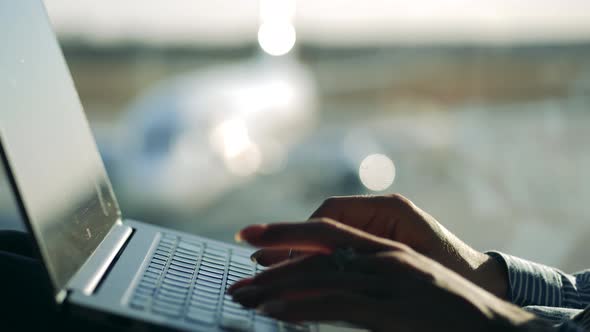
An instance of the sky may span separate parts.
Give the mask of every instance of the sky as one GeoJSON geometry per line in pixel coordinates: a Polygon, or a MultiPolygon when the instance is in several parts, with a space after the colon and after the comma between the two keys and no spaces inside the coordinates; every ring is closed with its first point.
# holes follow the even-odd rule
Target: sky
{"type": "MultiPolygon", "coordinates": [[[[418,0],[411,1],[403,0],[298,0],[293,20],[298,40],[313,43],[353,46],[394,43],[466,42],[472,41],[496,43],[530,41],[590,40],[590,1],[584,0],[418,0]]],[[[59,34],[65,37],[79,37],[100,42],[114,42],[124,40],[133,40],[151,43],[186,43],[220,45],[232,45],[255,41],[259,22],[259,2],[254,0],[217,0],[213,1],[189,0],[44,0],[53,23],[59,34]]]]}

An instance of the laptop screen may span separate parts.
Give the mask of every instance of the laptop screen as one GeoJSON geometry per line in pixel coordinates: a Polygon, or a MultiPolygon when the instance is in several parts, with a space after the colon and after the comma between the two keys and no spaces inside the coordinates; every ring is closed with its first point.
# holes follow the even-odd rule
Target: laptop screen
{"type": "Polygon", "coordinates": [[[57,295],[96,248],[114,223],[120,219],[120,213],[101,159],[68,70],[41,1],[37,0],[0,0],[0,45],[0,138],[7,166],[16,186],[19,203],[23,209],[23,214],[33,233],[57,295]]]}

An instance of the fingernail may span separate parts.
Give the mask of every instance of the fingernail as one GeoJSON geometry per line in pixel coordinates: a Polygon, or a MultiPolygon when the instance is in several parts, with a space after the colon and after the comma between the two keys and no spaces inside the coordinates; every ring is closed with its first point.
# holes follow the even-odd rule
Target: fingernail
{"type": "Polygon", "coordinates": [[[268,302],[261,304],[263,305],[258,306],[256,310],[261,314],[272,315],[278,314],[284,311],[286,306],[284,301],[270,301],[268,302]]]}
{"type": "Polygon", "coordinates": [[[256,252],[254,253],[250,256],[250,260],[254,263],[257,264],[258,262],[257,258],[259,254],[260,253],[256,252]]]}
{"type": "Polygon", "coordinates": [[[234,235],[234,240],[236,243],[240,243],[244,241],[243,240],[240,232],[239,232],[234,235]]]}
{"type": "Polygon", "coordinates": [[[267,226],[268,225],[262,224],[258,224],[256,225],[252,225],[245,228],[235,234],[234,238],[237,243],[242,242],[246,240],[260,236],[266,230],[267,226]]]}

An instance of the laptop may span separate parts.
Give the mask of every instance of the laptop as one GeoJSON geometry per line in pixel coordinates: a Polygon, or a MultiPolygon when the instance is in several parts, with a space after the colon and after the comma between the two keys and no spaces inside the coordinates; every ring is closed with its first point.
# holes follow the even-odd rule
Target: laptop
{"type": "Polygon", "coordinates": [[[55,302],[70,314],[98,320],[109,325],[141,330],[240,331],[314,331],[318,326],[309,324],[290,324],[274,320],[242,307],[225,294],[225,289],[238,280],[253,275],[262,269],[249,259],[250,249],[123,218],[64,59],[41,0],[0,0],[0,44],[0,151],[21,212],[32,235],[52,287],[55,302]]]}

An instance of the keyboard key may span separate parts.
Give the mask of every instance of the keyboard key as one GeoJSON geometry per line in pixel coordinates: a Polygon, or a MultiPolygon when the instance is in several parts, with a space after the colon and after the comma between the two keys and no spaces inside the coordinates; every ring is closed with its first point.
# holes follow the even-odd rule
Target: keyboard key
{"type": "Polygon", "coordinates": [[[232,256],[230,262],[234,264],[238,264],[242,265],[246,267],[250,267],[254,265],[254,264],[248,256],[248,258],[244,257],[236,256],[235,254],[233,255],[232,256]]]}
{"type": "Polygon", "coordinates": [[[192,305],[202,304],[208,307],[212,308],[216,308],[219,302],[218,298],[212,298],[200,296],[192,296],[190,300],[189,304],[192,305]]]}
{"type": "Polygon", "coordinates": [[[213,304],[216,306],[219,302],[219,294],[217,293],[210,293],[197,290],[192,294],[191,299],[191,301],[200,302],[205,302],[213,304]]]}
{"type": "Polygon", "coordinates": [[[170,258],[169,257],[168,255],[164,255],[160,253],[155,253],[154,256],[154,258],[162,261],[166,261],[170,258]]]}
{"type": "Polygon", "coordinates": [[[247,317],[249,317],[250,313],[250,312],[244,309],[240,308],[231,307],[227,306],[224,306],[222,309],[222,313],[224,314],[240,316],[247,317]]]}
{"type": "Polygon", "coordinates": [[[149,271],[145,271],[144,273],[144,277],[152,278],[155,279],[159,279],[159,278],[161,274],[149,271]]]}
{"type": "Polygon", "coordinates": [[[221,289],[217,289],[197,284],[195,286],[195,290],[201,291],[207,293],[215,295],[219,295],[221,293],[221,289]]]}
{"type": "Polygon", "coordinates": [[[161,239],[158,246],[164,246],[175,247],[173,246],[177,243],[173,240],[171,239],[161,239]]]}
{"type": "Polygon", "coordinates": [[[183,276],[179,276],[175,274],[170,273],[166,273],[164,280],[171,280],[176,281],[180,283],[186,283],[187,285],[190,284],[191,280],[192,280],[192,276],[185,277],[183,276]]]}
{"type": "Polygon", "coordinates": [[[248,275],[252,275],[254,273],[254,269],[251,267],[244,267],[236,265],[231,265],[230,263],[229,270],[231,272],[236,272],[243,273],[248,275]]]}
{"type": "Polygon", "coordinates": [[[202,274],[202,272],[199,272],[198,276],[197,274],[197,280],[203,280],[208,282],[217,284],[221,285],[222,281],[221,279],[217,278],[213,278],[206,275],[202,274]]]}
{"type": "Polygon", "coordinates": [[[157,254],[159,254],[165,256],[170,256],[172,253],[172,248],[160,247],[158,247],[155,252],[157,254]]]}
{"type": "Polygon", "coordinates": [[[266,316],[259,315],[255,315],[254,319],[255,319],[256,322],[260,322],[273,325],[277,325],[277,322],[274,320],[266,316]]]}
{"type": "Polygon", "coordinates": [[[182,308],[181,307],[177,307],[164,305],[158,303],[158,304],[154,303],[152,307],[152,311],[166,316],[175,318],[180,317],[182,312],[182,308]]]}
{"type": "Polygon", "coordinates": [[[235,271],[230,270],[229,272],[228,270],[228,276],[231,276],[243,279],[246,278],[251,277],[252,275],[251,273],[247,273],[235,271]]]}
{"type": "Polygon", "coordinates": [[[202,323],[211,324],[215,323],[215,316],[213,312],[205,310],[193,308],[189,308],[186,312],[186,318],[192,321],[200,322],[202,323]]]}
{"type": "Polygon", "coordinates": [[[300,332],[309,331],[309,329],[307,326],[299,324],[291,324],[282,322],[281,331],[290,332],[300,332]]]}
{"type": "Polygon", "coordinates": [[[235,331],[244,331],[244,332],[252,330],[251,326],[251,322],[249,317],[242,317],[222,314],[220,323],[221,327],[229,329],[235,331]]]}
{"type": "Polygon", "coordinates": [[[203,260],[200,265],[200,269],[214,273],[220,274],[224,274],[225,264],[225,263],[220,264],[219,262],[210,262],[203,260]]]}
{"type": "Polygon", "coordinates": [[[197,260],[197,259],[188,258],[180,257],[176,255],[172,257],[172,262],[178,262],[186,264],[193,266],[196,266],[197,260]]]}
{"type": "Polygon", "coordinates": [[[189,303],[189,307],[193,307],[193,308],[211,311],[216,311],[217,309],[217,305],[214,303],[199,302],[195,301],[190,301],[189,303]]]}
{"type": "Polygon", "coordinates": [[[188,290],[185,291],[177,289],[168,289],[166,285],[162,285],[162,287],[158,289],[158,293],[170,298],[176,298],[180,300],[185,300],[188,295],[188,290]]]}
{"type": "Polygon", "coordinates": [[[163,270],[165,267],[165,262],[160,261],[156,261],[152,260],[149,265],[149,267],[151,267],[161,269],[163,270]]]}
{"type": "Polygon", "coordinates": [[[162,285],[164,285],[179,289],[188,290],[188,289],[190,286],[190,284],[186,282],[180,282],[169,278],[165,278],[162,283],[162,285]]]}
{"type": "Polygon", "coordinates": [[[135,294],[132,298],[131,302],[138,303],[147,303],[150,301],[151,297],[149,296],[144,296],[139,294],[135,294]]]}
{"type": "Polygon", "coordinates": [[[180,248],[193,252],[199,252],[201,251],[201,247],[191,243],[185,241],[181,241],[180,243],[179,241],[178,248],[180,248]]]}
{"type": "Polygon", "coordinates": [[[234,248],[232,250],[232,256],[237,256],[248,259],[249,261],[251,254],[252,256],[253,251],[248,249],[234,248]]]}
{"type": "Polygon", "coordinates": [[[169,271],[172,270],[189,274],[193,274],[195,270],[196,269],[191,269],[183,267],[177,265],[171,264],[169,267],[169,271]]]}
{"type": "Polygon", "coordinates": [[[136,290],[136,291],[145,293],[149,293],[152,294],[155,290],[157,286],[158,285],[154,284],[141,282],[137,285],[136,290]]]}
{"type": "Polygon", "coordinates": [[[255,321],[254,324],[254,331],[259,332],[276,332],[279,330],[276,322],[269,322],[255,321]]]}
{"type": "Polygon", "coordinates": [[[211,282],[201,279],[197,279],[196,281],[196,285],[200,285],[206,287],[208,287],[214,289],[221,289],[222,286],[221,283],[215,283],[211,282]]]}
{"type": "Polygon", "coordinates": [[[244,308],[241,304],[237,303],[232,300],[227,300],[227,299],[223,301],[223,306],[226,307],[240,309],[244,309],[244,308]]]}
{"type": "Polygon", "coordinates": [[[190,257],[195,257],[197,258],[201,256],[201,252],[194,252],[186,250],[181,248],[177,248],[175,252],[178,254],[186,255],[190,257]]]}
{"type": "Polygon", "coordinates": [[[192,272],[189,273],[175,270],[173,269],[169,269],[167,272],[167,274],[173,275],[190,280],[192,280],[193,274],[192,272]]]}
{"type": "Polygon", "coordinates": [[[148,269],[147,267],[146,271],[151,272],[158,274],[162,273],[163,272],[163,268],[160,268],[152,266],[148,266],[148,269]]]}
{"type": "Polygon", "coordinates": [[[174,248],[174,243],[173,241],[169,241],[165,240],[166,241],[160,241],[157,248],[172,249],[174,248]]]}
{"type": "Polygon", "coordinates": [[[135,291],[135,294],[138,295],[142,295],[148,297],[152,297],[155,292],[155,288],[149,289],[150,288],[137,287],[135,291]]]}
{"type": "Polygon", "coordinates": [[[183,252],[176,251],[174,254],[174,257],[176,257],[184,259],[193,261],[197,261],[199,256],[199,255],[183,253],[183,252]]]}
{"type": "Polygon", "coordinates": [[[131,303],[130,301],[130,306],[135,309],[142,310],[143,310],[147,309],[148,305],[148,302],[136,302],[132,301],[131,303]]]}
{"type": "Polygon", "coordinates": [[[153,300],[154,304],[159,304],[164,305],[164,304],[172,306],[177,306],[181,308],[185,305],[185,300],[177,298],[171,297],[167,297],[159,293],[153,300]]]}
{"type": "Polygon", "coordinates": [[[225,318],[237,320],[241,320],[244,324],[250,324],[251,320],[250,313],[247,311],[243,310],[239,311],[231,310],[222,310],[221,314],[221,318],[225,318]]]}
{"type": "Polygon", "coordinates": [[[221,281],[223,278],[223,273],[216,273],[210,272],[206,270],[201,268],[202,269],[199,269],[198,275],[206,276],[210,278],[217,279],[221,281]]]}
{"type": "Polygon", "coordinates": [[[150,263],[150,264],[154,264],[155,263],[165,266],[167,262],[167,260],[162,259],[153,257],[150,263]]]}
{"type": "Polygon", "coordinates": [[[219,248],[208,246],[207,245],[204,249],[204,253],[212,255],[220,256],[221,257],[225,257],[229,256],[230,253],[228,249],[219,248]]]}
{"type": "Polygon", "coordinates": [[[196,268],[196,264],[190,264],[182,262],[176,260],[172,260],[170,264],[171,266],[175,266],[184,268],[192,270],[195,270],[196,268]]]}
{"type": "Polygon", "coordinates": [[[214,266],[225,266],[226,260],[225,258],[221,258],[216,256],[212,256],[204,255],[200,258],[203,262],[207,262],[211,264],[214,264],[214,266]]]}
{"type": "Polygon", "coordinates": [[[227,278],[229,282],[230,281],[235,282],[241,280],[245,278],[246,277],[231,275],[228,274],[227,278]]]}
{"type": "Polygon", "coordinates": [[[172,258],[171,263],[172,264],[186,268],[194,270],[197,268],[197,260],[192,260],[176,256],[172,258]]]}

